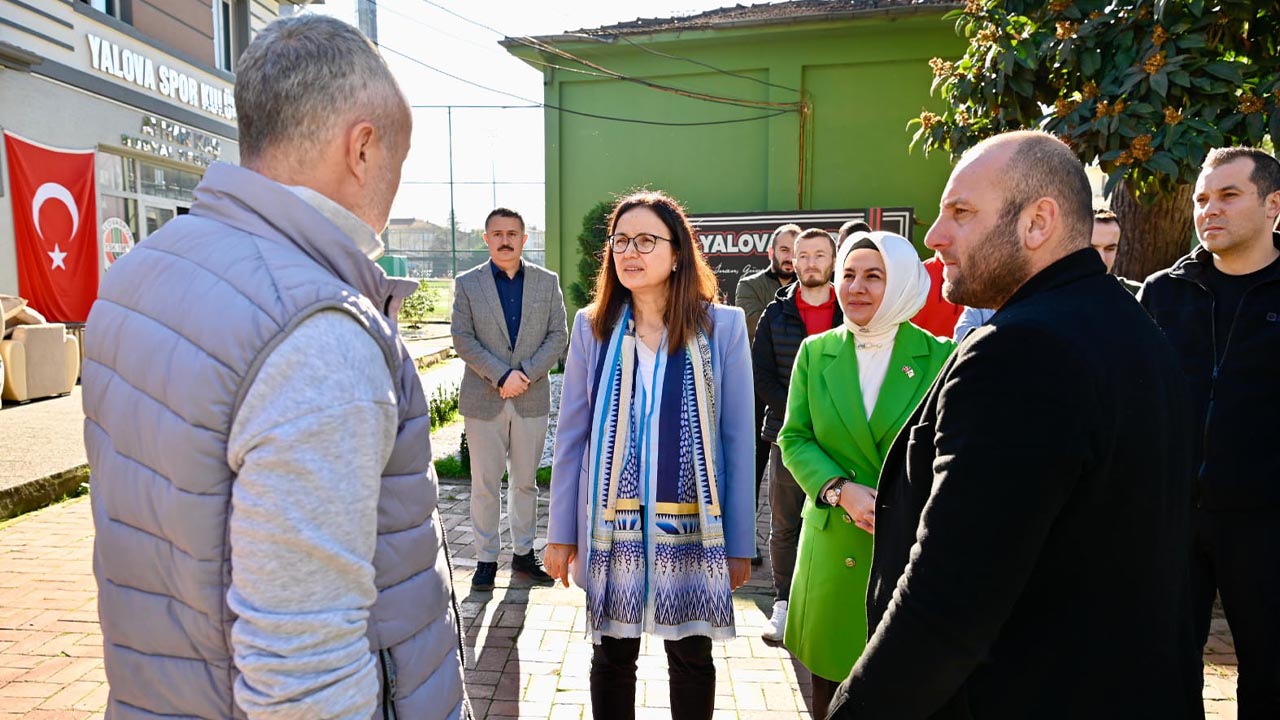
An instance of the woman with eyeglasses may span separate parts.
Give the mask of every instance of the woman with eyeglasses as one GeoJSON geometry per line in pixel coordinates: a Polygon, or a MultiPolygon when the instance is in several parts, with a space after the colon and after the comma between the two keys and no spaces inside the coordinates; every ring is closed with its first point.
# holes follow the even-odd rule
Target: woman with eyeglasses
{"type": "Polygon", "coordinates": [[[909,322],[926,302],[931,279],[909,240],[890,232],[855,232],[844,241],[836,254],[835,275],[837,297],[844,315],[844,326],[805,339],[800,346],[790,380],[785,418],[777,440],[784,463],[807,496],[783,643],[811,673],[812,717],[825,719],[834,691],[862,653],[868,636],[864,602],[871,568],[877,484],[885,455],[956,345],[949,339],[937,338],[909,322]]]}
{"type": "Polygon", "coordinates": [[[620,199],[608,222],[608,248],[595,283],[595,301],[576,315],[565,367],[552,477],[545,569],[567,587],[570,578],[587,593],[588,629],[594,648],[589,677],[594,718],[625,719],[635,717],[636,664],[642,635],[663,638],[667,654],[672,718],[711,719],[716,691],[710,641],[735,637],[732,591],[747,582],[755,546],[754,445],[752,376],[744,315],[740,309],[715,303],[718,285],[679,203],[659,192],[639,192],[620,199]]]}

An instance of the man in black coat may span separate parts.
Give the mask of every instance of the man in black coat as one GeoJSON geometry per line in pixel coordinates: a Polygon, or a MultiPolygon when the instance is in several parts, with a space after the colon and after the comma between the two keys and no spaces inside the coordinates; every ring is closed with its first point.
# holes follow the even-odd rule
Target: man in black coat
{"type": "Polygon", "coordinates": [[[871,641],[831,704],[830,717],[885,720],[1143,718],[1179,719],[1191,716],[1200,690],[1189,661],[1194,652],[1187,615],[1190,437],[1185,382],[1167,340],[1090,249],[1092,192],[1080,162],[1064,144],[1043,132],[1016,132],[991,138],[964,154],[945,189],[939,217],[925,241],[944,261],[944,294],[949,302],[999,310],[961,344],[891,448],[879,482],[873,566],[867,604],[871,641]]]}
{"type": "Polygon", "coordinates": [[[1270,437],[1280,404],[1280,254],[1271,231],[1280,212],[1280,163],[1263,150],[1239,147],[1211,151],[1196,184],[1194,217],[1200,244],[1171,268],[1148,277],[1139,298],[1176,349],[1189,381],[1197,442],[1192,445],[1197,459],[1192,485],[1194,534],[1191,567],[1193,625],[1199,646],[1207,641],[1215,595],[1220,594],[1239,662],[1239,720],[1280,719],[1280,447],[1270,437]]]}

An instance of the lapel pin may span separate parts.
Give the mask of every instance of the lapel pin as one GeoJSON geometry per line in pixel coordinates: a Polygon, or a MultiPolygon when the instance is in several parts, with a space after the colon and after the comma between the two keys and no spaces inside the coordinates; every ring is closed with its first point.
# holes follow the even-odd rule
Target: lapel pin
{"type": "Polygon", "coordinates": [[[902,368],[902,372],[910,379],[914,379],[915,372],[910,366],[904,365],[902,368]]]}

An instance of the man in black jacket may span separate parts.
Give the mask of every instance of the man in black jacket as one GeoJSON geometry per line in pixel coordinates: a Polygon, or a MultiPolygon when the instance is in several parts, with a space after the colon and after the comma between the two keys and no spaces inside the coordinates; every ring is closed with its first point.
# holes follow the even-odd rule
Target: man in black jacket
{"type": "Polygon", "coordinates": [[[996,315],[962,342],[893,445],[883,467],[877,500],[875,555],[867,601],[871,641],[831,704],[831,717],[888,720],[960,718],[982,720],[1112,718],[1187,719],[1197,698],[1187,660],[1194,653],[1186,610],[1190,422],[1185,422],[1186,384],[1167,340],[1123,288],[1105,273],[1104,263],[1091,247],[1091,189],[1081,165],[1070,149],[1049,134],[1025,131],[995,136],[966,153],[953,172],[925,244],[939,253],[945,267],[944,294],[951,303],[997,308],[996,315]]]}
{"type": "Polygon", "coordinates": [[[767,406],[760,438],[770,444],[768,466],[771,519],[769,545],[775,601],[770,619],[761,636],[767,641],[782,641],[789,605],[789,593],[794,569],[805,494],[782,462],[776,439],[785,415],[791,373],[800,344],[808,336],[841,326],[843,319],[832,280],[836,246],[829,233],[821,229],[811,228],[801,233],[794,242],[794,266],[798,281],[779,290],[774,301],[767,306],[758,324],[752,347],[754,375],[757,402],[767,406]]]}
{"type": "Polygon", "coordinates": [[[1202,648],[1207,639],[1215,591],[1220,594],[1239,660],[1238,709],[1240,719],[1280,718],[1280,446],[1271,438],[1280,405],[1280,254],[1271,231],[1280,212],[1280,163],[1266,153],[1249,147],[1211,151],[1196,184],[1194,218],[1201,245],[1169,269],[1152,275],[1138,297],[1171,341],[1190,381],[1193,417],[1199,432],[1193,446],[1197,461],[1193,481],[1192,601],[1196,636],[1202,648]]]}

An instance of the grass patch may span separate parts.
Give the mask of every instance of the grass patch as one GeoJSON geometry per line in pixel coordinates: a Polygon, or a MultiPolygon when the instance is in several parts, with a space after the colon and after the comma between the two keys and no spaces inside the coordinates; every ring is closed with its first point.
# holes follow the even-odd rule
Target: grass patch
{"type": "MultiPolygon", "coordinates": [[[[458,480],[470,480],[470,468],[465,468],[460,460],[452,454],[435,460],[437,477],[458,480]]],[[[551,467],[539,467],[536,473],[536,481],[539,486],[549,486],[551,477],[551,467]]],[[[506,482],[508,476],[504,475],[501,482],[506,482]]]]}

